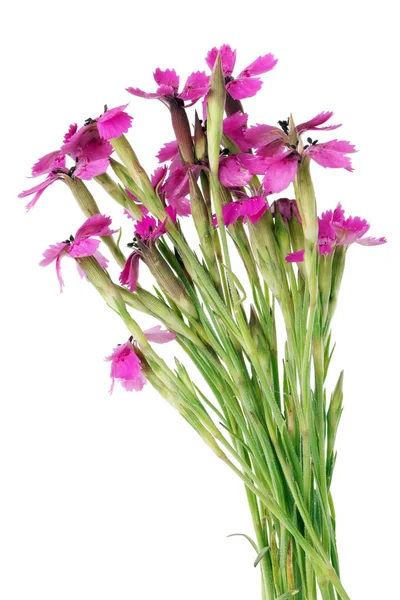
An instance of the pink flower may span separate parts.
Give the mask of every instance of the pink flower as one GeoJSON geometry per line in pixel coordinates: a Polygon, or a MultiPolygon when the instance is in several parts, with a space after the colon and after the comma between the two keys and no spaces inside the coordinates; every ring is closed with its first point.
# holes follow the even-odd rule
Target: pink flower
{"type": "Polygon", "coordinates": [[[60,293],[64,285],[61,273],[61,259],[65,256],[69,256],[75,258],[94,256],[103,268],[107,268],[108,260],[97,250],[100,244],[100,240],[90,239],[94,236],[108,236],[116,231],[110,230],[111,218],[100,214],[95,214],[84,222],[82,226],[77,230],[76,234],[63,242],[60,242],[50,246],[43,254],[44,257],[40,263],[40,266],[46,266],[55,261],[57,277],[60,285],[60,293]]]}
{"type": "MultiPolygon", "coordinates": [[[[123,388],[128,391],[141,391],[147,381],[142,372],[142,365],[140,360],[134,349],[136,342],[132,337],[125,344],[119,345],[115,348],[110,356],[106,357],[105,360],[111,362],[111,367],[110,376],[112,380],[109,392],[112,393],[114,388],[115,379],[119,380],[123,388]]],[[[148,341],[156,343],[166,343],[176,339],[176,335],[168,330],[162,329],[159,324],[143,332],[148,341]]]]}
{"type": "Polygon", "coordinates": [[[128,104],[126,104],[115,108],[107,110],[96,120],[100,138],[107,140],[117,138],[128,131],[132,123],[132,117],[125,112],[124,111],[128,104]]]}
{"type": "MultiPolygon", "coordinates": [[[[141,256],[140,245],[147,246],[166,233],[166,221],[158,221],[152,216],[146,215],[139,221],[135,221],[134,236],[133,241],[127,245],[134,249],[127,259],[124,267],[120,275],[119,280],[122,285],[126,285],[131,292],[136,291],[139,273],[139,264],[141,256]]],[[[166,211],[173,222],[176,220],[176,214],[171,207],[167,207],[166,211]]]]}
{"type": "Polygon", "coordinates": [[[128,92],[136,96],[151,99],[158,99],[168,105],[172,100],[178,101],[180,100],[183,106],[183,101],[191,101],[192,104],[207,93],[209,86],[209,77],[203,72],[193,72],[188,78],[181,93],[179,93],[179,77],[174,69],[170,69],[162,70],[158,67],[153,75],[156,83],[158,87],[155,93],[148,93],[136,88],[131,87],[127,88],[128,92]]]}
{"type": "Polygon", "coordinates": [[[65,157],[59,150],[48,154],[39,159],[32,168],[32,176],[36,177],[47,173],[47,178],[39,184],[31,188],[20,193],[17,197],[22,198],[33,195],[33,199],[26,205],[26,210],[29,211],[36,203],[46,189],[56,181],[62,179],[61,174],[62,173],[68,174],[68,170],[65,166],[65,157]]]}
{"type": "Polygon", "coordinates": [[[264,161],[259,159],[258,157],[247,153],[241,153],[228,156],[221,156],[219,167],[219,181],[226,187],[241,187],[249,183],[253,176],[253,175],[264,171],[264,161]]]}
{"type": "MultiPolygon", "coordinates": [[[[370,227],[367,221],[358,217],[348,217],[346,220],[341,204],[338,204],[337,208],[333,211],[331,210],[324,212],[318,220],[319,225],[318,244],[318,249],[320,254],[327,254],[332,253],[335,247],[343,245],[347,247],[355,242],[362,245],[369,246],[380,245],[386,243],[386,238],[363,237],[370,227]]],[[[286,262],[302,262],[304,259],[304,250],[289,254],[286,258],[286,262]]]]}
{"type": "Polygon", "coordinates": [[[229,45],[222,45],[219,49],[215,47],[210,50],[206,57],[206,62],[210,69],[213,69],[219,51],[221,57],[223,74],[225,78],[227,91],[233,99],[240,100],[253,96],[262,88],[262,81],[257,76],[272,70],[277,61],[271,53],[258,58],[247,67],[235,78],[232,75],[236,60],[236,50],[232,50],[229,45]]]}
{"type": "MultiPolygon", "coordinates": [[[[229,226],[241,217],[248,218],[253,223],[257,222],[264,214],[268,208],[268,204],[263,196],[254,196],[252,197],[245,197],[237,201],[231,202],[222,207],[223,219],[225,226],[229,226]]],[[[213,217],[213,225],[217,227],[218,223],[216,216],[213,217]]]]}
{"type": "Polygon", "coordinates": [[[33,198],[27,205],[27,210],[33,207],[42,194],[44,190],[57,180],[61,179],[65,176],[75,176],[84,180],[88,180],[105,172],[109,165],[109,157],[113,149],[108,140],[121,135],[127,131],[131,125],[132,117],[123,111],[127,105],[123,105],[106,111],[96,120],[88,119],[84,126],[79,129],[76,124],[72,124],[64,136],[64,142],[60,149],[49,153],[39,159],[32,169],[32,177],[48,174],[46,180],[30,189],[20,193],[18,197],[25,197],[34,194],[33,198]],[[68,169],[66,165],[66,156],[70,156],[74,164],[68,169]]]}
{"type": "Polygon", "coordinates": [[[235,142],[241,151],[245,152],[249,149],[249,145],[245,137],[246,128],[247,128],[248,115],[239,111],[227,117],[223,121],[223,133],[227,136],[234,142],[235,142]]]}
{"type": "Polygon", "coordinates": [[[146,383],[146,379],[141,371],[141,362],[139,358],[133,350],[132,340],[128,340],[125,344],[120,345],[113,349],[113,353],[104,359],[111,362],[111,367],[110,376],[112,381],[109,393],[111,394],[114,389],[115,379],[119,380],[123,388],[128,391],[141,391],[146,383]]]}
{"type": "Polygon", "coordinates": [[[300,136],[306,131],[317,130],[334,130],[341,125],[322,126],[331,118],[333,112],[322,112],[312,119],[296,127],[297,139],[296,144],[291,144],[289,136],[289,121],[279,121],[280,127],[267,125],[257,125],[246,130],[244,136],[250,146],[257,149],[257,156],[265,158],[265,174],[263,184],[267,193],[277,193],[287,188],[295,179],[299,162],[306,156],[308,156],[323,167],[336,168],[343,168],[352,171],[351,160],[347,155],[356,152],[355,147],[348,142],[340,140],[333,140],[319,144],[317,140],[307,139],[308,144],[303,147],[300,136]]]}

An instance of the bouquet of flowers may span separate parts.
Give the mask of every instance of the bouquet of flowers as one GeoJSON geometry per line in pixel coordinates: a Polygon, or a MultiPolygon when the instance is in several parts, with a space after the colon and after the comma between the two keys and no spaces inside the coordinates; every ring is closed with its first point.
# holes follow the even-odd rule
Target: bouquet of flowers
{"type": "Polygon", "coordinates": [[[19,196],[33,196],[26,208],[31,210],[45,190],[55,182],[66,183],[86,219],[75,233],[45,249],[41,266],[53,264],[62,290],[61,259],[74,258],[79,274],[87,279],[126,326],[126,338],[110,352],[111,393],[117,380],[127,391],[140,391],[148,382],[179,412],[217,456],[243,481],[254,527],[254,537],[246,536],[256,552],[254,564],[260,569],[263,600],[284,600],[293,596],[303,600],[316,600],[318,591],[323,600],[350,600],[341,580],[335,532],[336,520],[331,485],[336,456],[335,439],[342,411],[343,372],[331,393],[324,386],[333,351],[331,328],[349,247],[354,243],[370,246],[385,243],[385,238],[368,237],[369,224],[363,218],[346,216],[341,203],[319,216],[310,169],[312,161],[323,167],[352,170],[350,156],[356,149],[350,142],[336,139],[321,142],[314,136],[340,127],[329,123],[333,113],[325,111],[298,125],[292,115],[274,125],[251,124],[241,101],[256,94],[263,86],[259,76],[274,68],[277,61],[271,53],[260,57],[235,76],[236,52],[227,44],[211,50],[205,59],[210,72],[192,72],[181,89],[175,69],[155,70],[156,91],[148,93],[130,86],[126,91],[143,99],[158,99],[167,107],[175,138],[163,146],[157,156],[160,164],[149,177],[125,135],[133,124],[126,105],[108,109],[97,118],[70,126],[59,149],[42,156],[31,170],[34,177],[45,176],[42,182],[19,196]],[[122,242],[122,229],[103,213],[86,183],[93,179],[119,206],[130,237],[122,242]],[[152,344],[179,343],[202,378],[196,384],[189,368],[176,359],[173,367],[161,358],[152,344]],[[139,271],[146,266],[155,280],[154,291],[141,287],[139,271]],[[131,310],[154,317],[155,325],[144,331],[131,310]],[[292,185],[295,197],[278,197],[292,185]],[[98,249],[107,246],[108,258],[98,249]]]}

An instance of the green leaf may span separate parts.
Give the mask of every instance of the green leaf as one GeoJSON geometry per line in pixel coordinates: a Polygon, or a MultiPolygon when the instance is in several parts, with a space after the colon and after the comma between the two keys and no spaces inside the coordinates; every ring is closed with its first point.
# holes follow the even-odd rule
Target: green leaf
{"type": "Polygon", "coordinates": [[[245,534],[241,533],[235,533],[227,536],[228,537],[241,536],[246,538],[252,546],[257,553],[258,553],[258,549],[256,544],[252,539],[251,537],[245,534]]]}
{"type": "Polygon", "coordinates": [[[254,562],[254,567],[256,567],[262,559],[270,549],[270,546],[266,546],[260,551],[256,558],[254,562]]]}

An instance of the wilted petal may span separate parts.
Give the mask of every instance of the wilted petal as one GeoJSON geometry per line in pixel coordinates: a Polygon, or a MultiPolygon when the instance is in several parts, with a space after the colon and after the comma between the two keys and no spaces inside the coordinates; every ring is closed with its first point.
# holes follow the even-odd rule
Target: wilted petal
{"type": "Polygon", "coordinates": [[[102,268],[106,270],[108,266],[109,260],[105,257],[102,255],[100,251],[95,251],[97,252],[94,252],[93,256],[97,261],[102,268]]]}
{"type": "Polygon", "coordinates": [[[209,87],[209,83],[210,79],[205,72],[198,72],[191,73],[188,78],[182,91],[179,95],[180,98],[187,101],[195,101],[207,94],[209,87]]]}
{"type": "Polygon", "coordinates": [[[215,47],[211,49],[208,53],[206,57],[206,63],[212,71],[214,65],[219,51],[221,56],[222,68],[224,76],[227,77],[231,76],[235,65],[236,59],[236,50],[232,50],[229,45],[222,45],[219,50],[215,47]]]}
{"type": "Polygon", "coordinates": [[[145,336],[149,342],[159,343],[163,344],[176,339],[176,334],[166,329],[162,329],[161,325],[157,325],[143,332],[145,336]]]}
{"type": "Polygon", "coordinates": [[[270,53],[263,56],[261,56],[254,61],[247,67],[241,72],[238,78],[245,77],[250,77],[262,74],[267,72],[273,69],[276,64],[277,64],[278,60],[274,58],[273,54],[270,53]]]}
{"type": "Polygon", "coordinates": [[[263,184],[266,194],[279,193],[288,187],[294,180],[297,172],[298,164],[298,156],[294,155],[288,154],[273,162],[267,169],[263,182],[263,184]]]}
{"type": "Polygon", "coordinates": [[[319,126],[323,124],[329,120],[332,116],[334,112],[328,111],[323,111],[317,115],[312,119],[306,122],[302,123],[296,127],[298,133],[301,134],[302,132],[316,130],[333,130],[341,127],[341,124],[336,125],[332,125],[324,127],[319,126]]]}
{"type": "Polygon", "coordinates": [[[132,121],[132,117],[125,112],[124,111],[128,104],[127,104],[106,111],[106,112],[97,119],[97,127],[101,138],[108,140],[120,137],[122,134],[127,132],[131,126],[132,121]]]}
{"type": "Polygon", "coordinates": [[[303,262],[304,258],[305,250],[301,250],[288,254],[285,258],[286,262],[290,263],[297,262],[303,262]]]}
{"type": "Polygon", "coordinates": [[[57,175],[50,174],[47,179],[39,184],[28,190],[21,192],[17,197],[23,198],[34,194],[33,198],[26,206],[26,210],[28,211],[34,206],[41,196],[45,189],[54,183],[57,180],[61,178],[57,175]]]}
{"type": "Polygon", "coordinates": [[[43,252],[43,258],[38,265],[43,266],[47,266],[57,259],[66,249],[70,245],[64,242],[60,242],[51,246],[43,252]]]}
{"type": "Polygon", "coordinates": [[[368,238],[364,238],[356,240],[356,243],[366,246],[372,246],[379,245],[387,243],[387,239],[384,237],[377,238],[371,237],[366,237],[368,238]]]}
{"type": "Polygon", "coordinates": [[[55,260],[56,264],[56,272],[58,280],[60,287],[60,294],[64,285],[61,273],[61,259],[64,255],[68,253],[69,249],[69,243],[62,242],[50,246],[43,254],[44,258],[40,261],[39,266],[46,266],[55,260]]]}
{"type": "Polygon", "coordinates": [[[263,83],[261,79],[257,78],[248,78],[247,77],[240,79],[236,79],[230,82],[225,86],[230,95],[235,99],[240,100],[254,96],[261,88],[263,83]]]}
{"type": "Polygon", "coordinates": [[[125,264],[124,268],[120,274],[119,279],[120,283],[127,286],[130,292],[134,292],[136,289],[139,273],[139,268],[140,256],[137,251],[134,251],[128,258],[125,264]]]}

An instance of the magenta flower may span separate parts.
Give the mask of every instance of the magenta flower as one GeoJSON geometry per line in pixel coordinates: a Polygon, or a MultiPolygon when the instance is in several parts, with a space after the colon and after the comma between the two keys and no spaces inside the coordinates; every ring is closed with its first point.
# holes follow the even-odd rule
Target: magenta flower
{"type": "Polygon", "coordinates": [[[322,126],[331,118],[333,112],[322,112],[312,119],[296,127],[297,139],[296,144],[291,144],[289,137],[289,121],[279,121],[280,127],[267,125],[257,125],[246,130],[244,134],[246,140],[251,147],[257,149],[257,156],[265,158],[265,174],[263,184],[267,193],[277,193],[287,188],[295,179],[299,162],[306,156],[308,156],[323,167],[336,168],[344,168],[352,172],[351,160],[347,155],[356,152],[355,147],[347,141],[333,140],[319,144],[317,140],[307,139],[308,144],[303,146],[300,135],[306,131],[319,130],[334,130],[341,125],[322,126]]]}
{"type": "MultiPolygon", "coordinates": [[[[134,249],[127,259],[124,267],[120,275],[119,280],[122,285],[126,285],[131,292],[136,291],[139,273],[139,265],[141,257],[140,244],[147,246],[166,233],[166,221],[158,221],[152,216],[146,215],[139,221],[135,221],[134,236],[133,241],[127,245],[134,249]]],[[[173,222],[176,222],[176,213],[172,207],[167,207],[166,211],[173,222]]]]}
{"type": "MultiPolygon", "coordinates": [[[[387,241],[385,237],[376,238],[372,237],[363,237],[370,227],[366,220],[356,217],[349,217],[346,219],[340,203],[334,211],[331,210],[324,212],[318,220],[319,227],[318,240],[318,250],[320,254],[331,254],[336,246],[345,246],[346,248],[354,242],[366,246],[372,246],[384,244],[387,241]]],[[[286,258],[286,262],[302,262],[304,259],[304,249],[290,254],[286,258]]]]}
{"type": "Polygon", "coordinates": [[[219,49],[215,47],[210,50],[205,58],[208,66],[212,71],[219,51],[221,57],[223,74],[225,78],[226,88],[231,97],[237,100],[241,100],[255,95],[261,89],[263,81],[257,76],[272,70],[277,61],[271,53],[258,58],[242,71],[235,79],[232,74],[236,63],[236,50],[232,50],[229,45],[222,45],[219,49]]]}
{"type": "Polygon", "coordinates": [[[200,98],[207,93],[209,86],[209,77],[203,72],[193,72],[188,78],[181,93],[179,93],[179,77],[174,69],[170,69],[162,70],[158,67],[153,75],[155,81],[158,87],[155,93],[148,93],[143,91],[138,88],[128,87],[127,91],[132,94],[139,97],[151,99],[158,99],[169,106],[170,101],[181,101],[183,106],[183,101],[189,101],[193,104],[200,98]]]}
{"type": "Polygon", "coordinates": [[[256,156],[246,153],[240,153],[227,156],[221,156],[219,167],[219,181],[226,187],[241,187],[249,183],[253,176],[253,175],[265,171],[264,160],[263,160],[256,156]]]}
{"type": "Polygon", "coordinates": [[[100,214],[95,214],[84,222],[82,226],[77,230],[76,234],[63,242],[60,242],[50,246],[43,254],[44,257],[40,263],[40,266],[46,266],[55,261],[57,277],[60,285],[60,293],[64,285],[61,273],[61,259],[65,256],[69,256],[75,258],[94,256],[103,268],[107,268],[108,260],[97,250],[100,244],[100,240],[90,239],[94,236],[108,236],[116,231],[110,229],[111,218],[100,214]]]}
{"type": "MultiPolygon", "coordinates": [[[[248,218],[253,223],[257,222],[264,214],[269,207],[265,198],[261,196],[257,196],[249,197],[245,196],[244,198],[227,204],[222,207],[223,219],[225,226],[229,226],[241,217],[248,218]]],[[[213,221],[213,225],[217,227],[218,223],[216,216],[214,214],[213,221]]]]}
{"type": "Polygon", "coordinates": [[[26,207],[28,211],[35,205],[45,189],[57,180],[61,179],[65,176],[75,176],[84,180],[88,180],[105,172],[109,165],[109,157],[113,150],[109,140],[120,136],[130,128],[132,119],[124,110],[128,105],[124,105],[106,111],[97,119],[88,119],[84,126],[78,130],[77,124],[72,124],[65,135],[63,144],[60,149],[49,153],[39,159],[32,168],[32,177],[44,175],[48,176],[46,180],[30,189],[20,193],[18,197],[25,197],[34,194],[33,198],[26,207]],[[68,169],[66,165],[66,156],[70,156],[74,164],[68,169]]]}
{"type": "MultiPolygon", "coordinates": [[[[147,381],[142,372],[142,365],[138,356],[135,352],[136,341],[132,336],[125,344],[119,345],[115,348],[110,356],[106,357],[105,360],[111,362],[111,367],[110,376],[112,380],[109,392],[110,394],[114,391],[115,379],[119,380],[123,388],[128,391],[141,391],[147,381]]],[[[176,335],[168,330],[162,329],[160,325],[157,325],[143,332],[148,341],[161,344],[169,342],[176,339],[176,335]]]]}
{"type": "Polygon", "coordinates": [[[245,134],[247,127],[248,115],[239,111],[227,117],[223,121],[223,133],[236,143],[239,148],[243,153],[249,150],[249,145],[246,139],[245,134]]]}
{"type": "Polygon", "coordinates": [[[104,359],[111,362],[111,367],[110,376],[112,381],[109,393],[113,392],[115,383],[115,379],[119,380],[123,388],[128,391],[141,391],[146,383],[146,379],[141,371],[141,361],[134,351],[131,339],[125,343],[114,348],[112,354],[104,359]]]}

